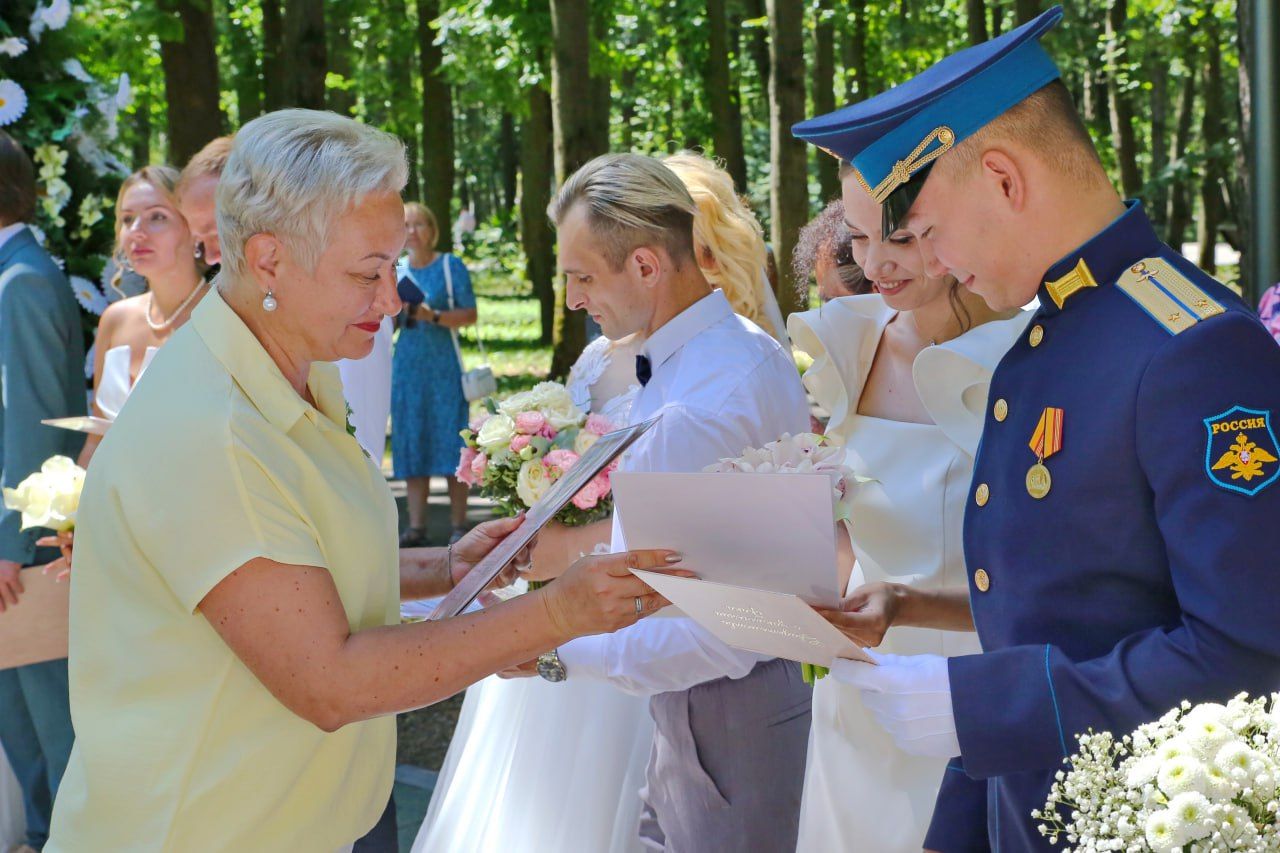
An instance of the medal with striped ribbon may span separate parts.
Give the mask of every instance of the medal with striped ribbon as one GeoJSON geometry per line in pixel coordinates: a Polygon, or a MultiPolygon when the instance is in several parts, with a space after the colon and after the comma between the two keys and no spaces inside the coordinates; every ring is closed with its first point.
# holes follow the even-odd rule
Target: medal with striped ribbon
{"type": "Polygon", "coordinates": [[[1037,462],[1029,470],[1026,476],[1026,487],[1029,494],[1035,499],[1042,499],[1051,491],[1052,479],[1043,461],[1062,449],[1064,412],[1061,408],[1046,407],[1041,416],[1029,444],[1030,448],[1037,458],[1037,462]]]}

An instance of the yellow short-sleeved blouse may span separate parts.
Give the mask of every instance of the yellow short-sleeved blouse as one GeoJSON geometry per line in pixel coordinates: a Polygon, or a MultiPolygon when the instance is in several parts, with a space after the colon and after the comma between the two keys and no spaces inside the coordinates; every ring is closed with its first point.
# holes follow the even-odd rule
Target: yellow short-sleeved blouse
{"type": "Polygon", "coordinates": [[[157,355],[97,452],[82,496],[71,598],[70,679],[76,744],[56,802],[50,851],[126,850],[130,851],[333,850],[358,838],[373,825],[388,800],[393,771],[396,726],[392,717],[357,723],[328,735],[282,706],[236,657],[196,609],[209,590],[236,568],[255,558],[323,567],[331,573],[353,632],[398,621],[398,569],[395,504],[381,473],[345,429],[346,407],[335,366],[314,364],[308,384],[320,410],[304,403],[236,313],[214,291],[157,355]]]}

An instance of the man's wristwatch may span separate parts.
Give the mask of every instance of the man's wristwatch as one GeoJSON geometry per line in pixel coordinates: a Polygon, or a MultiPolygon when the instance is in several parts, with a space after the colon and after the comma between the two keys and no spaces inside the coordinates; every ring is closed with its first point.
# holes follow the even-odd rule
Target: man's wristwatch
{"type": "Polygon", "coordinates": [[[441,317],[440,311],[433,309],[432,314],[432,324],[439,325],[441,317]]]}
{"type": "Polygon", "coordinates": [[[566,669],[561,661],[557,650],[553,650],[538,656],[536,664],[537,674],[548,682],[557,683],[565,681],[567,677],[566,669]]]}

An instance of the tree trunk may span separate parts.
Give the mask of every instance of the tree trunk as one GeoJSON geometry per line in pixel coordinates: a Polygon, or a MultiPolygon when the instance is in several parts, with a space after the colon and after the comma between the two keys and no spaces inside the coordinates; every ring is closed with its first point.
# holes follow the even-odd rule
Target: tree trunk
{"type": "Polygon", "coordinates": [[[163,7],[178,18],[178,40],[161,42],[161,55],[167,111],[168,161],[179,166],[184,164],[207,143],[222,134],[223,120],[219,102],[219,84],[211,0],[168,0],[163,7]]]}
{"type": "Polygon", "coordinates": [[[1236,146],[1234,188],[1234,217],[1236,225],[1236,244],[1241,252],[1238,281],[1244,298],[1249,305],[1257,305],[1261,288],[1271,283],[1255,281],[1253,182],[1252,177],[1256,172],[1252,107],[1253,103],[1250,69],[1255,68],[1253,36],[1255,23],[1253,6],[1247,1],[1238,3],[1237,43],[1239,52],[1237,114],[1239,137],[1244,143],[1236,146]]]}
{"type": "Polygon", "coordinates": [[[777,295],[784,319],[791,313],[806,307],[795,282],[791,259],[799,229],[806,222],[808,213],[806,145],[790,133],[793,123],[805,118],[805,66],[803,60],[804,3],[800,0],[767,0],[770,29],[770,56],[772,72],[770,77],[771,197],[771,216],[772,244],[779,282],[777,295]]]}
{"type": "Polygon", "coordinates": [[[552,343],[557,300],[554,284],[555,271],[554,234],[546,213],[550,199],[553,174],[551,101],[549,92],[540,84],[527,89],[528,115],[524,120],[520,137],[521,167],[521,193],[520,202],[521,240],[526,260],[526,275],[539,302],[540,314],[540,344],[552,343]]]}
{"type": "Polygon", "coordinates": [[[633,148],[634,129],[633,125],[636,114],[636,100],[634,96],[637,74],[635,69],[631,64],[623,69],[621,76],[621,88],[624,94],[620,112],[621,150],[628,151],[633,148]]]}
{"type": "MultiPolygon", "coordinates": [[[[327,25],[327,54],[329,68],[349,85],[354,84],[353,75],[351,24],[350,8],[346,4],[330,3],[327,25]]],[[[357,101],[356,92],[353,85],[349,88],[336,88],[326,91],[327,108],[339,114],[349,116],[354,114],[357,101]]]]}
{"type": "Polygon", "coordinates": [[[516,133],[514,117],[509,110],[502,113],[499,131],[499,145],[501,184],[501,196],[504,220],[512,217],[516,204],[517,183],[520,160],[520,148],[516,133]]]}
{"type": "MultiPolygon", "coordinates": [[[[590,70],[590,53],[592,49],[592,30],[589,0],[550,0],[553,38],[552,71],[552,103],[556,184],[561,186],[569,175],[608,147],[600,145],[598,129],[594,126],[598,118],[590,70]]],[[[558,279],[556,285],[556,310],[553,334],[553,351],[550,373],[553,378],[564,378],[585,345],[585,312],[567,310],[562,281],[558,279]]]]}
{"type": "MultiPolygon", "coordinates": [[[[767,30],[761,27],[755,27],[750,32],[750,40],[749,49],[760,85],[760,89],[764,91],[770,78],[771,49],[769,43],[769,35],[767,30]]],[[[758,19],[766,17],[765,0],[743,0],[748,18],[753,19],[758,19]]]]}
{"type": "Polygon", "coordinates": [[[324,0],[286,0],[285,13],[286,77],[292,84],[287,94],[290,106],[321,110],[326,108],[325,83],[328,66],[326,43],[324,0]]]}
{"type": "MultiPolygon", "coordinates": [[[[1201,213],[1198,230],[1199,248],[1199,266],[1211,275],[1216,273],[1216,242],[1222,214],[1222,167],[1220,158],[1212,154],[1206,159],[1204,174],[1200,189],[1201,213]]],[[[1211,15],[1205,17],[1206,43],[1205,79],[1201,133],[1201,139],[1207,142],[1223,138],[1223,121],[1221,51],[1215,19],[1211,15]]]]}
{"type": "MultiPolygon", "coordinates": [[[[1133,198],[1140,194],[1142,187],[1142,177],[1137,160],[1137,148],[1133,123],[1133,112],[1130,93],[1120,85],[1119,75],[1113,74],[1109,87],[1109,103],[1110,125],[1121,175],[1121,186],[1126,197],[1133,198]]],[[[1117,66],[1127,59],[1126,43],[1127,9],[1127,0],[1112,0],[1106,19],[1105,35],[1110,48],[1112,65],[1117,66]]]]}
{"type": "Polygon", "coordinates": [[[133,170],[139,170],[152,162],[151,151],[152,128],[150,99],[145,95],[138,98],[134,113],[134,131],[131,143],[131,162],[133,170]]]}
{"type": "Polygon", "coordinates": [[[440,10],[439,0],[417,0],[417,26],[420,69],[423,93],[422,108],[422,173],[424,202],[436,216],[440,232],[437,236],[437,247],[450,246],[452,231],[452,198],[455,179],[453,131],[453,104],[452,91],[441,70],[443,50],[441,45],[435,44],[437,33],[435,22],[440,10]]]}
{"type": "Polygon", "coordinates": [[[996,0],[992,5],[990,9],[990,34],[991,38],[995,38],[1002,34],[1005,12],[1004,6],[1000,0],[996,0]]]}
{"type": "MultiPolygon", "coordinates": [[[[1183,80],[1179,99],[1178,112],[1171,152],[1172,161],[1179,164],[1184,163],[1191,138],[1196,96],[1196,74],[1193,67],[1189,67],[1183,80]]],[[[1191,218],[1190,187],[1195,176],[1188,174],[1171,185],[1167,221],[1166,241],[1180,252],[1191,218]]]]}
{"type": "Polygon", "coordinates": [[[712,139],[713,153],[724,161],[726,168],[741,192],[746,186],[746,163],[743,145],[741,115],[738,91],[731,78],[729,42],[725,0],[707,0],[708,54],[703,74],[705,99],[710,108],[713,134],[712,139]]]}
{"type": "Polygon", "coordinates": [[[414,67],[413,58],[416,48],[416,31],[406,31],[411,19],[405,0],[384,0],[384,21],[383,38],[374,53],[381,54],[386,79],[390,82],[387,105],[389,111],[386,119],[390,127],[405,143],[409,170],[405,194],[407,199],[416,201],[421,199],[419,168],[421,157],[418,123],[421,115],[418,105],[413,76],[414,67]]]}
{"type": "Polygon", "coordinates": [[[612,107],[611,82],[607,69],[591,69],[591,58],[595,44],[609,44],[611,35],[609,24],[611,20],[609,9],[598,3],[594,9],[588,1],[588,7],[591,13],[592,46],[588,50],[586,60],[590,75],[593,117],[589,127],[593,137],[593,155],[607,152],[610,148],[610,119],[612,107]]]}
{"type": "Polygon", "coordinates": [[[967,26],[968,38],[971,45],[979,44],[988,40],[988,34],[986,21],[985,0],[966,0],[967,26]]]}
{"type": "MultiPolygon", "coordinates": [[[[815,57],[813,75],[813,107],[815,115],[823,115],[835,111],[835,99],[834,14],[831,0],[818,0],[814,7],[816,19],[814,30],[815,57]]],[[[821,200],[824,204],[840,194],[840,185],[838,175],[838,161],[815,146],[809,146],[817,159],[817,171],[821,200]]]]}
{"type": "Polygon", "coordinates": [[[846,103],[851,103],[869,98],[871,94],[871,88],[867,56],[867,0],[851,0],[848,7],[853,19],[852,27],[846,32],[843,42],[843,59],[845,67],[846,103]]]}
{"type": "Polygon", "coordinates": [[[1169,190],[1164,174],[1168,167],[1169,147],[1169,130],[1168,125],[1169,95],[1167,74],[1160,69],[1149,76],[1152,86],[1150,96],[1151,172],[1153,187],[1149,197],[1144,200],[1149,214],[1158,233],[1162,232],[1166,221],[1169,190]]]}
{"type": "Polygon", "coordinates": [[[262,16],[262,54],[264,110],[269,112],[283,108],[288,103],[288,77],[283,59],[285,55],[284,26],[281,9],[280,0],[261,0],[262,16]]]}
{"type": "Polygon", "coordinates": [[[1036,17],[1040,12],[1040,0],[1014,0],[1014,4],[1016,20],[1016,24],[1021,25],[1030,21],[1036,17]]]}
{"type": "Polygon", "coordinates": [[[260,65],[260,52],[246,27],[233,21],[229,21],[229,38],[236,67],[238,71],[233,84],[236,97],[237,113],[237,124],[242,125],[263,113],[263,90],[259,79],[260,65]]]}

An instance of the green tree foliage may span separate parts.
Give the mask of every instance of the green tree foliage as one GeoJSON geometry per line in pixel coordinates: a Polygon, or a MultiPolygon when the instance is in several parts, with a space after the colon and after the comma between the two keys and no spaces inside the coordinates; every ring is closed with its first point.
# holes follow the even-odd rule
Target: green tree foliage
{"type": "MultiPolygon", "coordinates": [[[[1224,240],[1247,252],[1242,120],[1236,0],[1064,0],[1066,19],[1046,41],[1116,183],[1138,193],[1171,242],[1194,241],[1198,222],[1218,223],[1205,241],[1224,240]]],[[[727,159],[766,229],[770,233],[769,23],[764,0],[591,0],[590,83],[579,97],[600,103],[598,129],[609,148],[662,154],[693,146],[727,159]]],[[[522,146],[534,93],[549,91],[552,49],[551,0],[439,0],[434,41],[452,94],[454,188],[449,220],[471,204],[482,227],[468,249],[471,259],[531,280],[546,264],[525,264],[520,245],[537,211],[520,211],[525,196],[545,204],[543,161],[522,146]],[[525,192],[531,168],[538,192],[525,192]]],[[[875,94],[968,44],[974,35],[1004,33],[1048,5],[1047,0],[777,0],[803,13],[803,44],[784,58],[789,69],[805,68],[807,112],[875,94]]],[[[416,168],[407,195],[421,197],[424,125],[418,9],[437,7],[412,0],[331,0],[323,4],[327,46],[326,105],[403,137],[416,168]]],[[[159,42],[172,38],[173,16],[150,0],[80,0],[66,38],[78,40],[87,70],[101,81],[128,71],[137,97],[122,114],[114,153],[127,162],[162,158],[170,146],[159,42]]],[[[212,0],[221,106],[231,127],[291,98],[278,78],[292,74],[281,22],[299,0],[212,0]]],[[[824,155],[810,149],[806,192],[810,212],[816,212],[833,188],[824,155]]],[[[52,95],[66,115],[80,95],[59,95],[55,82],[52,95]]],[[[34,0],[9,0],[4,16],[20,15],[34,0]]]]}

